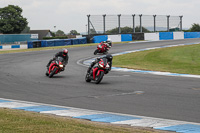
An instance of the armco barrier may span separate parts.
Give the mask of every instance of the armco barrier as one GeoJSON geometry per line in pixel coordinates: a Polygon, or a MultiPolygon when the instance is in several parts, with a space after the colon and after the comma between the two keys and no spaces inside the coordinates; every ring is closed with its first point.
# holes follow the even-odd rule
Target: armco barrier
{"type": "Polygon", "coordinates": [[[122,43],[124,41],[132,41],[132,34],[121,34],[121,39],[122,43]]]}
{"type": "Polygon", "coordinates": [[[108,35],[108,39],[109,37],[112,41],[113,42],[121,42],[121,34],[117,35],[108,35]]]}
{"type": "Polygon", "coordinates": [[[200,38],[200,32],[184,32],[184,37],[185,39],[190,38],[200,38]]]}
{"type": "Polygon", "coordinates": [[[11,48],[20,48],[20,45],[11,45],[11,48]]]}
{"type": "Polygon", "coordinates": [[[173,38],[174,40],[179,39],[184,39],[184,32],[173,32],[173,38]]]}
{"type": "Polygon", "coordinates": [[[117,42],[128,41],[132,41],[132,34],[120,34],[118,35],[106,35],[94,36],[93,39],[93,43],[99,43],[103,41],[106,41],[109,37],[112,41],[113,42],[117,42]]]}
{"type": "Polygon", "coordinates": [[[159,39],[159,33],[144,33],[144,40],[153,41],[158,41],[159,39]]]}
{"type": "Polygon", "coordinates": [[[159,40],[173,40],[173,32],[159,32],[159,40]]]}
{"type": "Polygon", "coordinates": [[[102,35],[98,36],[94,36],[93,39],[93,43],[99,43],[103,41],[105,41],[109,38],[108,37],[107,35],[102,35]]]}
{"type": "Polygon", "coordinates": [[[28,45],[26,44],[23,44],[19,45],[4,45],[0,46],[0,50],[4,50],[17,49],[27,49],[28,47],[28,45]]]}

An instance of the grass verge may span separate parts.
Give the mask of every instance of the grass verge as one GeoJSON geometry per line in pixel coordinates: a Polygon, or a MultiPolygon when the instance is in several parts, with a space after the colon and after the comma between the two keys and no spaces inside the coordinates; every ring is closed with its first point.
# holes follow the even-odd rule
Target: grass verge
{"type": "Polygon", "coordinates": [[[136,128],[125,126],[120,126],[108,124],[93,122],[92,122],[85,120],[74,119],[67,117],[60,117],[53,115],[46,115],[38,113],[25,111],[21,110],[17,110],[2,108],[0,108],[0,132],[6,133],[9,132],[18,133],[16,132],[35,133],[131,133],[129,132],[136,133],[164,133],[161,131],[157,131],[150,129],[151,128],[147,129],[136,128]]]}
{"type": "Polygon", "coordinates": [[[200,75],[200,44],[195,44],[197,45],[181,46],[167,48],[163,48],[145,51],[137,52],[123,55],[115,56],[113,60],[113,66],[118,67],[122,67],[136,69],[144,70],[161,71],[165,71],[169,72],[178,73],[191,74],[200,75]]]}

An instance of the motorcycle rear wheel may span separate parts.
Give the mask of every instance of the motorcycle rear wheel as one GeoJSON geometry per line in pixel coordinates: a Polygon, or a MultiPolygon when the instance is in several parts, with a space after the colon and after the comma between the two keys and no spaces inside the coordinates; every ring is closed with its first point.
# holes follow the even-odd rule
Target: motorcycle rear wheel
{"type": "Polygon", "coordinates": [[[50,72],[49,77],[50,78],[52,78],[55,73],[57,70],[57,68],[54,68],[54,70],[50,72]]]}
{"type": "Polygon", "coordinates": [[[104,72],[102,70],[99,75],[100,76],[96,76],[95,79],[95,83],[98,84],[100,83],[103,78],[104,74],[104,72]]]}

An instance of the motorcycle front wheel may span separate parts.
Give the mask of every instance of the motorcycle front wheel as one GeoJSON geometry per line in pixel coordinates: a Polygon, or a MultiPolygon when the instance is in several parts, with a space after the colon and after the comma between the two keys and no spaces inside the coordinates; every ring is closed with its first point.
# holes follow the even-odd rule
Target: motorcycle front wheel
{"type": "Polygon", "coordinates": [[[85,77],[85,81],[88,82],[90,82],[91,81],[89,73],[87,73],[85,77]]]}
{"type": "Polygon", "coordinates": [[[98,84],[100,83],[103,78],[104,74],[104,72],[102,70],[99,75],[100,76],[96,76],[95,79],[95,83],[98,84]]]}
{"type": "Polygon", "coordinates": [[[49,71],[47,70],[45,74],[47,76],[49,76],[49,71]]]}
{"type": "Polygon", "coordinates": [[[49,77],[50,78],[52,78],[55,73],[57,70],[57,68],[54,68],[54,70],[50,72],[49,77]]]}
{"type": "Polygon", "coordinates": [[[98,53],[98,49],[97,48],[94,52],[94,56],[95,55],[98,53]]]}

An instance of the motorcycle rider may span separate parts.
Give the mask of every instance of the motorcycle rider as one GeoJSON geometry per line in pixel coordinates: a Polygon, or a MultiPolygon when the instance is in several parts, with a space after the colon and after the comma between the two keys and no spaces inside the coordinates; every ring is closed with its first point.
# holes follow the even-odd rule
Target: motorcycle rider
{"type": "Polygon", "coordinates": [[[62,57],[64,59],[63,62],[64,67],[63,68],[61,71],[64,71],[65,67],[65,66],[68,62],[69,57],[68,54],[68,50],[66,49],[63,50],[55,54],[56,55],[52,58],[54,59],[50,59],[48,64],[46,66],[48,70],[49,68],[49,67],[52,61],[53,61],[58,57],[62,57]]]}
{"type": "Polygon", "coordinates": [[[112,42],[110,38],[108,38],[107,41],[103,41],[104,45],[105,43],[107,47],[105,47],[105,51],[109,51],[107,50],[112,47],[112,42]]]}
{"type": "Polygon", "coordinates": [[[106,54],[108,55],[101,57],[96,58],[98,59],[94,59],[96,60],[92,62],[87,71],[87,73],[91,73],[90,72],[94,65],[100,61],[100,59],[106,58],[108,63],[110,67],[108,71],[107,70],[107,74],[111,69],[112,65],[112,61],[113,57],[111,54],[106,54]]]}

